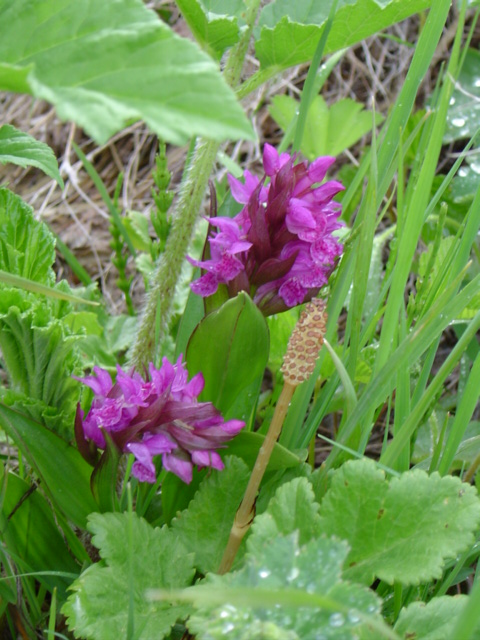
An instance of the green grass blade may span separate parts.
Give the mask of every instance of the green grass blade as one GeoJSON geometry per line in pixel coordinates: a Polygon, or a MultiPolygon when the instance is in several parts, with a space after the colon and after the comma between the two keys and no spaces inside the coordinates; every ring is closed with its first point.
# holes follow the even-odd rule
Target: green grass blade
{"type": "Polygon", "coordinates": [[[384,453],[381,458],[382,463],[389,466],[394,466],[394,462],[400,454],[400,452],[408,443],[423,416],[439,393],[447,377],[458,363],[462,354],[466,349],[470,341],[474,336],[480,327],[480,311],[472,321],[468,328],[450,353],[433,380],[400,429],[384,453]]]}
{"type": "MultiPolygon", "coordinates": [[[[391,355],[388,362],[374,377],[339,434],[340,442],[347,442],[357,425],[362,425],[363,429],[370,430],[373,425],[368,422],[368,417],[371,413],[373,408],[379,407],[393,390],[397,372],[400,368],[415,363],[445,329],[467,305],[476,294],[480,285],[480,274],[454,297],[454,293],[460,284],[463,276],[461,273],[445,290],[415,328],[391,355]]],[[[332,466],[337,456],[334,450],[327,460],[327,467],[332,466]]]]}
{"type": "Polygon", "coordinates": [[[98,302],[87,300],[80,297],[68,294],[31,280],[0,270],[0,282],[35,293],[58,299],[65,300],[70,302],[94,306],[99,306],[98,302]]]}
{"type": "Polygon", "coordinates": [[[329,34],[333,23],[333,19],[337,8],[338,0],[333,0],[327,21],[323,30],[310,65],[309,69],[302,93],[292,150],[295,152],[299,151],[302,143],[308,111],[315,94],[316,77],[318,68],[319,68],[327,40],[329,34]]]}
{"type": "Polygon", "coordinates": [[[78,146],[74,143],[72,143],[76,153],[88,174],[94,183],[96,187],[111,215],[114,223],[124,239],[132,256],[136,256],[136,251],[125,227],[122,222],[121,218],[112,200],[108,194],[103,182],[93,166],[78,146]]]}
{"type": "MultiPolygon", "coordinates": [[[[461,396],[457,406],[454,420],[448,436],[443,455],[438,468],[440,474],[444,475],[447,474],[453,462],[455,455],[474,412],[480,393],[480,354],[478,354],[475,360],[466,384],[465,389],[461,396]]],[[[460,340],[464,340],[465,332],[460,340]]],[[[468,333],[472,333],[471,327],[468,333]]]]}
{"type": "MultiPolygon", "coordinates": [[[[419,151],[423,161],[417,180],[411,179],[406,197],[406,212],[403,232],[398,241],[398,253],[390,293],[388,299],[374,371],[378,372],[386,364],[389,357],[398,327],[399,316],[404,297],[405,286],[408,279],[414,254],[423,224],[423,216],[417,213],[426,210],[441,147],[450,97],[454,85],[451,77],[447,71],[433,120],[425,154],[419,151]]],[[[449,4],[445,2],[439,3],[435,11],[431,11],[427,20],[437,24],[438,14],[442,16],[442,26],[446,17],[439,8],[445,4],[447,9],[449,4]]],[[[449,67],[450,73],[454,74],[458,58],[460,41],[457,36],[456,45],[453,49],[449,67]]],[[[382,153],[385,146],[385,142],[379,154],[379,165],[381,166],[382,153]]],[[[434,45],[436,40],[432,39],[429,45],[434,45]]],[[[428,31],[426,25],[422,35],[428,31]]],[[[462,33],[460,27],[456,36],[462,33]]],[[[416,54],[420,48],[420,39],[416,54]]]]}
{"type": "Polygon", "coordinates": [[[87,272],[79,262],[75,256],[59,237],[57,234],[54,234],[56,239],[56,247],[72,270],[74,274],[78,277],[81,283],[85,286],[91,285],[93,281],[87,272]]]}

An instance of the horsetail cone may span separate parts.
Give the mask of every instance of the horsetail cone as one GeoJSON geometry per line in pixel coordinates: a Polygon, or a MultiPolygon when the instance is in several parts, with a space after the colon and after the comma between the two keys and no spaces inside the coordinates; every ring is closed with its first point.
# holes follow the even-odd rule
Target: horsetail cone
{"type": "Polygon", "coordinates": [[[314,370],[320,348],[323,344],[326,330],[327,315],[324,301],[318,298],[314,298],[305,307],[290,338],[281,370],[284,376],[284,381],[296,387],[310,377],[314,370]]]}

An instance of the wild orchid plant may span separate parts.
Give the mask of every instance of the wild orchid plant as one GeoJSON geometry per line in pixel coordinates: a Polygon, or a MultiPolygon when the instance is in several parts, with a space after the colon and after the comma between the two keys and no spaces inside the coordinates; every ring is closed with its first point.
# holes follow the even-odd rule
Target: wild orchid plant
{"type": "MultiPolygon", "coordinates": [[[[441,76],[427,116],[412,114],[416,93],[432,61],[448,15],[450,2],[421,0],[359,0],[314,6],[311,2],[178,0],[176,4],[198,44],[178,36],[139,0],[109,0],[94,7],[72,0],[33,4],[24,0],[0,0],[0,87],[47,99],[100,144],[132,119],[143,119],[160,138],[176,145],[195,138],[172,213],[165,153],[156,163],[153,226],[158,238],[139,232],[104,192],[112,221],[115,258],[127,296],[126,252],[156,262],[142,316],[111,316],[87,273],[68,251],[65,255],[85,287],[77,290],[56,279],[53,235],[16,194],[0,188],[0,350],[6,381],[0,393],[0,427],[16,451],[4,455],[2,471],[0,614],[12,637],[72,637],[96,640],[182,638],[342,640],[477,638],[480,633],[478,563],[480,504],[475,488],[460,478],[472,480],[478,467],[478,424],[472,419],[480,388],[478,264],[472,263],[480,221],[480,188],[466,198],[457,160],[447,176],[435,176],[456,78],[468,85],[460,65],[465,19],[474,21],[463,2],[446,72],[441,76]],[[344,187],[319,131],[318,108],[334,122],[334,112],[314,96],[345,48],[417,12],[422,12],[421,30],[405,84],[386,121],[344,187]],[[300,103],[275,101],[274,113],[286,134],[279,147],[263,144],[263,171],[246,168],[241,179],[229,175],[230,196],[211,210],[202,256],[191,257],[191,243],[221,141],[255,137],[239,100],[291,65],[311,61],[300,103]],[[197,268],[180,322],[170,323],[182,270],[188,262],[197,268]],[[309,453],[321,423],[335,422],[328,457],[317,470],[309,453]],[[460,362],[461,375],[453,419],[444,410],[443,383],[460,362]],[[438,344],[450,324],[459,339],[444,362],[438,363],[438,344]],[[259,69],[247,79],[241,73],[253,41],[259,69]],[[385,439],[374,456],[366,455],[372,432],[382,426],[385,439]],[[403,292],[413,280],[408,306],[403,292]],[[464,194],[462,210],[452,194],[464,194]],[[323,54],[332,57],[317,73],[323,54]],[[232,215],[227,200],[241,206],[232,215]],[[265,392],[266,368],[273,380],[265,392]],[[336,326],[343,310],[342,333],[336,326]]],[[[0,128],[0,160],[37,166],[63,186],[56,159],[46,146],[7,124],[0,128]]],[[[335,154],[355,142],[366,130],[351,124],[344,148],[339,126],[335,154]]],[[[103,192],[92,163],[77,149],[85,167],[103,192]]],[[[342,102],[342,118],[358,115],[358,106],[342,102]]]]}

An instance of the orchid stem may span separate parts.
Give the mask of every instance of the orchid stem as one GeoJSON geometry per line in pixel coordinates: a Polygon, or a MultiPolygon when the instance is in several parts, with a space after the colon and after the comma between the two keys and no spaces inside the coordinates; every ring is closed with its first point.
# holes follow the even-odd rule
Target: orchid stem
{"type": "Polygon", "coordinates": [[[260,485],[264,475],[274,447],[280,434],[286,414],[296,386],[286,381],[283,387],[275,409],[274,415],[267,434],[258,454],[251,476],[242,501],[237,511],[226,548],[220,565],[218,573],[223,574],[229,571],[232,566],[240,545],[252,522],[255,514],[255,503],[260,485]]]}

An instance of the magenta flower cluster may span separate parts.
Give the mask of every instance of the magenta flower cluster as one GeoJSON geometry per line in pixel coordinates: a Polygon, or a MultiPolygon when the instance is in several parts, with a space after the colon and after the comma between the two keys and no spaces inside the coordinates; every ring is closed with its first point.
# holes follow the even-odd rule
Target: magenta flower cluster
{"type": "Polygon", "coordinates": [[[333,232],[343,226],[339,219],[342,205],[332,200],[344,187],[339,181],[322,182],[335,158],[329,156],[321,157],[310,164],[303,162],[295,163],[296,157],[285,153],[280,154],[270,145],[266,144],[263,153],[264,176],[261,180],[245,170],[244,183],[228,175],[232,196],[245,207],[233,218],[223,217],[209,218],[210,224],[219,230],[209,237],[210,259],[201,261],[190,259],[191,263],[205,270],[205,274],[191,284],[192,291],[204,297],[214,294],[219,285],[226,285],[231,298],[242,290],[247,291],[266,316],[311,300],[326,283],[343,249],[333,232]]]}
{"type": "Polygon", "coordinates": [[[216,449],[221,448],[244,427],[244,422],[237,420],[224,421],[219,411],[210,402],[199,402],[197,398],[205,386],[201,372],[190,380],[181,356],[175,364],[171,364],[167,358],[163,358],[162,365],[158,370],[150,363],[147,379],[134,372],[127,373],[117,366],[116,383],[112,382],[110,374],[100,367],[94,367],[94,375],[78,379],[93,390],[95,395],[88,415],[84,417],[82,410],[78,406],[75,429],[79,449],[85,454],[92,442],[94,447],[105,449],[106,445],[105,432],[122,452],[134,454],[135,460],[132,469],[133,475],[141,481],[154,483],[156,479],[156,470],[153,457],[161,454],[163,467],[175,474],[187,483],[191,483],[193,466],[223,469],[223,463],[216,449]]]}

